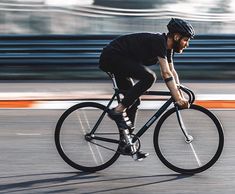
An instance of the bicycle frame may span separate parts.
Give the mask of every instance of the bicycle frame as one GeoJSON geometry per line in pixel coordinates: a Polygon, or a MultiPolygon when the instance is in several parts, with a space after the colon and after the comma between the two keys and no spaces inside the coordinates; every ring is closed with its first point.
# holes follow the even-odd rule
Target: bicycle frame
{"type": "MultiPolygon", "coordinates": [[[[144,134],[155,121],[163,114],[172,103],[174,103],[175,108],[176,108],[177,118],[178,121],[181,129],[186,139],[186,141],[190,143],[190,137],[187,132],[184,126],[184,125],[178,106],[174,102],[174,100],[169,91],[148,91],[143,94],[145,95],[166,96],[170,96],[170,97],[161,107],[139,130],[136,134],[133,139],[133,143],[144,134]]],[[[114,91],[115,91],[112,97],[107,105],[105,110],[100,117],[94,127],[90,133],[92,139],[94,139],[101,140],[113,143],[118,143],[119,141],[111,139],[95,136],[94,133],[101,122],[103,118],[108,111],[111,105],[115,99],[115,97],[119,103],[121,101],[120,94],[124,93],[124,91],[118,89],[114,75],[110,74],[109,75],[113,81],[114,91]]],[[[188,95],[189,99],[189,103],[191,104],[193,103],[195,99],[195,95],[194,94],[191,90],[186,87],[180,84],[179,89],[180,89],[188,95]]]]}
{"type": "MultiPolygon", "coordinates": [[[[143,125],[137,133],[135,138],[134,136],[133,142],[135,142],[137,140],[136,137],[140,138],[149,128],[167,109],[174,101],[172,97],[170,97],[161,107],[156,113],[155,111],[155,114],[143,125]]],[[[170,92],[151,91],[150,91],[145,94],[146,95],[156,95],[167,96],[171,96],[170,92]]]]}
{"type": "Polygon", "coordinates": [[[130,133],[128,129],[118,129],[118,127],[112,119],[108,118],[111,107],[115,106],[117,101],[120,103],[124,93],[115,87],[114,93],[106,106],[96,102],[85,102],[74,105],[65,111],[61,116],[57,123],[54,136],[57,150],[64,161],[76,169],[86,172],[95,172],[106,168],[114,163],[120,155],[124,155],[133,156],[133,159],[138,159],[138,155],[141,148],[141,143],[140,138],[151,126],[156,124],[155,130],[153,134],[153,144],[157,155],[162,162],[170,169],[178,173],[187,174],[193,174],[201,172],[211,167],[218,159],[221,154],[223,148],[224,142],[223,128],[216,116],[212,112],[201,106],[192,104],[195,98],[193,91],[181,85],[177,87],[183,93],[188,95],[187,99],[191,105],[188,110],[179,107],[172,97],[170,91],[148,91],[143,95],[151,95],[164,97],[164,102],[161,107],[153,111],[151,117],[147,116],[146,122],[143,126],[138,127],[137,134],[130,133]],[[201,122],[197,123],[199,117],[201,122]],[[73,147],[76,142],[78,146],[73,147]],[[209,142],[211,146],[207,148],[209,142]],[[173,157],[171,153],[176,153],[173,157]],[[194,137],[196,141],[193,141],[194,137]],[[175,157],[178,157],[175,161],[175,157]]]}
{"type": "MultiPolygon", "coordinates": [[[[171,98],[171,93],[167,91],[148,91],[143,95],[147,95],[166,96],[170,96],[170,97],[160,108],[139,130],[136,134],[134,138],[133,137],[133,142],[134,142],[143,135],[156,120],[161,116],[174,101],[172,97],[171,98]]],[[[90,133],[90,134],[92,138],[93,139],[105,141],[113,143],[119,143],[119,141],[111,139],[95,136],[94,134],[97,128],[101,122],[103,118],[108,111],[111,105],[116,98],[119,103],[120,101],[120,94],[123,92],[115,88],[115,91],[112,97],[108,103],[105,110],[100,117],[94,127],[90,133]]],[[[184,128],[183,122],[179,112],[178,109],[177,105],[174,106],[177,107],[177,116],[180,127],[187,140],[189,139],[187,132],[184,128]]],[[[187,92],[185,92],[189,95],[190,100],[191,101],[192,101],[192,97],[191,98],[189,94],[193,91],[191,91],[188,89],[184,88],[187,92]]],[[[191,93],[191,95],[193,95],[193,100],[194,102],[194,97],[193,93],[191,93]]],[[[181,88],[183,88],[184,87],[182,85],[181,88]]]]}

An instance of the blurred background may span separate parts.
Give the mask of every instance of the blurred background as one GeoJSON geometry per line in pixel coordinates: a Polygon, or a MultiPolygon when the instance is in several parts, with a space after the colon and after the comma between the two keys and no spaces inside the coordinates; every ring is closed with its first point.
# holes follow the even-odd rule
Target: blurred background
{"type": "MultiPolygon", "coordinates": [[[[0,0],[0,79],[104,79],[104,74],[97,69],[98,63],[99,55],[103,47],[110,41],[117,36],[121,34],[144,31],[151,32],[167,32],[166,25],[169,21],[171,17],[178,17],[183,18],[191,22],[195,29],[197,36],[191,42],[191,46],[181,55],[176,55],[175,64],[183,79],[234,79],[235,75],[235,58],[234,53],[235,47],[235,38],[234,33],[235,25],[235,0],[124,0],[0,0]]],[[[154,66],[155,70],[159,67],[154,66]]]]}
{"type": "Polygon", "coordinates": [[[162,32],[166,31],[166,25],[170,17],[181,17],[191,21],[195,29],[198,34],[213,33],[233,33],[235,28],[235,1],[233,0],[181,0],[0,0],[0,7],[1,13],[0,22],[0,32],[7,34],[105,34],[120,34],[139,31],[157,31],[162,32]]]}
{"type": "Polygon", "coordinates": [[[191,21],[195,29],[198,34],[205,34],[209,33],[216,34],[220,33],[225,34],[234,33],[235,27],[235,0],[144,0],[1,0],[0,3],[0,33],[3,34],[105,34],[120,34],[139,31],[165,32],[167,23],[171,17],[181,17],[191,21]]]}

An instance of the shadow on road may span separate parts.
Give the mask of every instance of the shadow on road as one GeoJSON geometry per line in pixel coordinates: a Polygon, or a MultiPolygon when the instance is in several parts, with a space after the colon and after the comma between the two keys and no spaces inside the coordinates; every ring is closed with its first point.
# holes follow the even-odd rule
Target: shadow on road
{"type": "Polygon", "coordinates": [[[36,193],[38,191],[43,189],[53,191],[53,188],[58,192],[72,191],[78,189],[76,186],[86,185],[99,183],[103,183],[104,187],[102,187],[102,190],[94,190],[94,186],[92,187],[93,191],[82,192],[83,194],[90,193],[108,193],[112,191],[115,192],[115,191],[128,189],[140,187],[167,182],[173,181],[181,179],[190,177],[189,175],[171,174],[158,175],[140,176],[133,176],[117,177],[113,178],[109,176],[96,173],[72,172],[65,172],[61,173],[54,173],[32,174],[0,177],[0,193],[11,192],[9,193],[20,192],[24,193],[31,192],[36,193]],[[124,180],[128,180],[129,184],[125,184],[121,186],[116,186],[115,182],[119,183],[124,180]]]}

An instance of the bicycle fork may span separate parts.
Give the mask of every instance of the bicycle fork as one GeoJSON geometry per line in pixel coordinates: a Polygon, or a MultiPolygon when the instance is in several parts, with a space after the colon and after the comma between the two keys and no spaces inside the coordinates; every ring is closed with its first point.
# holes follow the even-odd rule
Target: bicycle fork
{"type": "Polygon", "coordinates": [[[181,114],[177,105],[175,105],[177,118],[179,125],[185,137],[186,144],[187,142],[188,144],[192,142],[193,141],[193,137],[190,135],[188,133],[183,121],[181,114]]]}
{"type": "Polygon", "coordinates": [[[185,137],[185,142],[190,145],[190,147],[197,163],[200,168],[202,165],[201,161],[194,147],[192,141],[193,143],[193,137],[190,135],[189,135],[185,126],[180,112],[177,105],[175,105],[177,118],[178,120],[178,122],[183,133],[185,137]]]}

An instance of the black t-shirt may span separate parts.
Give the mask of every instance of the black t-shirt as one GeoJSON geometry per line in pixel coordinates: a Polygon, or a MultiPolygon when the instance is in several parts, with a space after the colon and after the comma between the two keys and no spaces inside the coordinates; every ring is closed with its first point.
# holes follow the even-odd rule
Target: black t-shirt
{"type": "Polygon", "coordinates": [[[145,65],[152,65],[157,63],[158,61],[158,57],[167,58],[168,62],[172,62],[172,50],[167,50],[167,38],[165,33],[161,34],[159,33],[153,34],[155,33],[133,33],[135,34],[131,34],[120,36],[115,39],[108,44],[105,49],[112,50],[112,51],[125,56],[130,57],[140,62],[145,65]]]}

